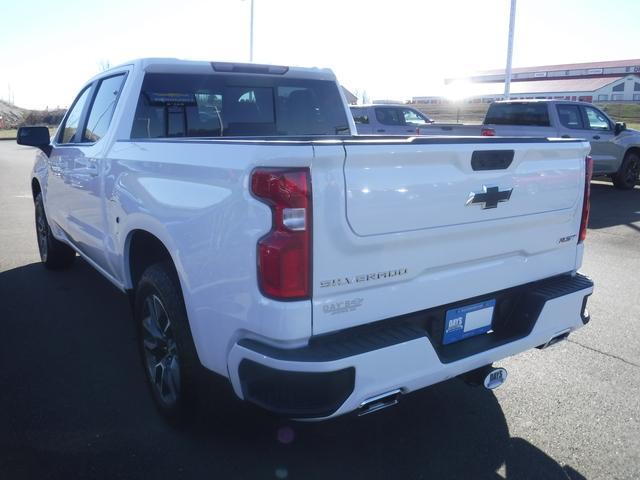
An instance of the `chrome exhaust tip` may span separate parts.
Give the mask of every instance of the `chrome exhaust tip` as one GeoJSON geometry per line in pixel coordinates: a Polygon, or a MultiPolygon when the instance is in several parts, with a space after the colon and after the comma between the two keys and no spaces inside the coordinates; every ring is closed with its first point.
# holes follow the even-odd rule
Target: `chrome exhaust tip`
{"type": "Polygon", "coordinates": [[[537,347],[535,348],[541,349],[545,349],[558,343],[567,339],[570,333],[570,330],[566,330],[556,335],[544,344],[537,347]]]}
{"type": "Polygon", "coordinates": [[[395,405],[399,403],[399,398],[402,393],[401,389],[394,389],[394,390],[369,398],[361,403],[358,409],[358,416],[361,416],[378,411],[385,408],[395,405]]]}

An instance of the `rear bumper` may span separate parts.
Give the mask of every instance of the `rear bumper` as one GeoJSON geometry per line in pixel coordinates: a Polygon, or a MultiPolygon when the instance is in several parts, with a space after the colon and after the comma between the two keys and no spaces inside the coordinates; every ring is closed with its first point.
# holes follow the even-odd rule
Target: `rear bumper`
{"type": "Polygon", "coordinates": [[[307,346],[293,349],[283,349],[251,339],[240,340],[231,349],[228,360],[230,380],[237,395],[273,412],[290,417],[321,419],[333,417],[358,409],[365,400],[396,388],[406,393],[440,382],[529,349],[547,344],[555,337],[571,332],[587,323],[586,298],[593,292],[593,282],[580,274],[561,276],[457,303],[464,305],[489,297],[498,298],[493,332],[445,346],[440,343],[444,313],[453,305],[447,305],[331,334],[313,337],[307,346]]]}

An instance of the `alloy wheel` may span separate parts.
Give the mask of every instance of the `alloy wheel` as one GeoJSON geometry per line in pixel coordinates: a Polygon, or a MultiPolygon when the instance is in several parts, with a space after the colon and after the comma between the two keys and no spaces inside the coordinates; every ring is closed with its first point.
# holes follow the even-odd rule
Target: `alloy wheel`
{"type": "Polygon", "coordinates": [[[46,218],[41,204],[38,204],[36,210],[36,230],[38,246],[41,259],[45,263],[47,259],[48,249],[47,236],[48,238],[48,227],[46,218]]]}
{"type": "Polygon", "coordinates": [[[180,368],[176,342],[172,332],[170,319],[162,302],[157,295],[149,294],[143,304],[142,335],[144,357],[149,378],[152,386],[156,393],[158,398],[165,406],[170,407],[177,403],[180,391],[180,368]]]}

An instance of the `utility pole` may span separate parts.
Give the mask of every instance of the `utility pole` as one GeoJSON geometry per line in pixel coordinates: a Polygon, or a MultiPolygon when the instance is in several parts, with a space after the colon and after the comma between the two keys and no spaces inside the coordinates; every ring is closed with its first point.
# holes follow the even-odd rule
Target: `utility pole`
{"type": "Polygon", "coordinates": [[[250,0],[250,46],[249,61],[253,63],[253,56],[254,34],[254,0],[250,0]]]}
{"type": "Polygon", "coordinates": [[[513,50],[514,32],[515,24],[516,4],[516,0],[511,0],[509,30],[508,38],[507,61],[505,73],[505,82],[504,99],[509,101],[510,95],[510,88],[512,72],[512,58],[513,50]]]}

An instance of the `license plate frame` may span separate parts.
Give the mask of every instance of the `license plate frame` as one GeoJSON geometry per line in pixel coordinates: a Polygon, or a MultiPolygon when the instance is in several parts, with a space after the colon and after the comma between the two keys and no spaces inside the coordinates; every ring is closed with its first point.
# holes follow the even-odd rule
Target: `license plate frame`
{"type": "Polygon", "coordinates": [[[443,329],[442,344],[447,345],[461,341],[465,339],[489,332],[492,328],[493,318],[495,310],[496,299],[490,299],[478,303],[457,307],[446,311],[443,329]]]}

